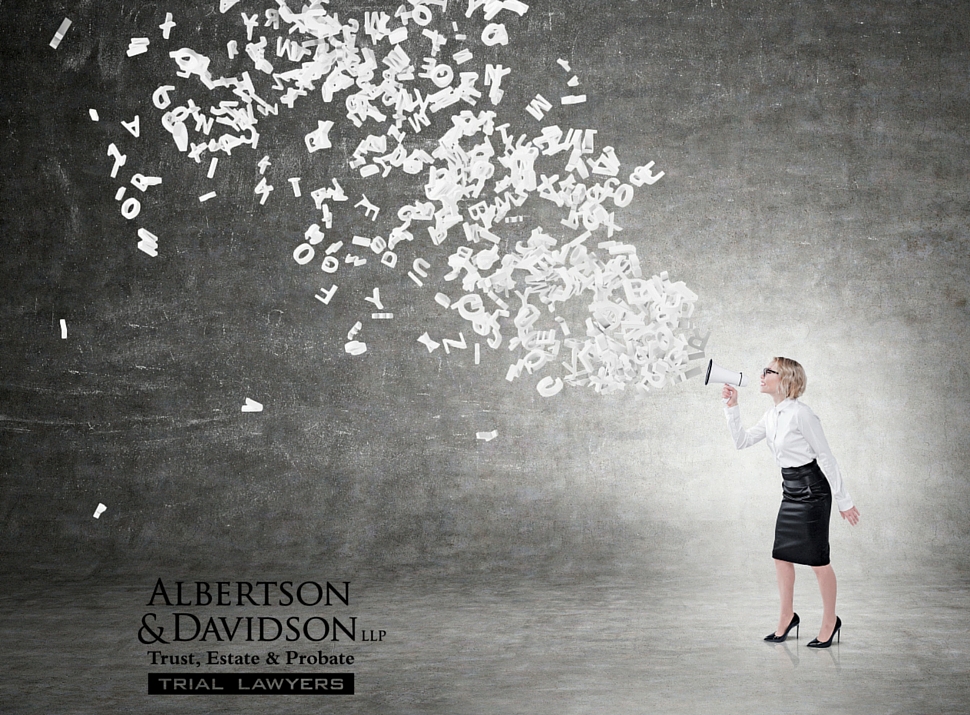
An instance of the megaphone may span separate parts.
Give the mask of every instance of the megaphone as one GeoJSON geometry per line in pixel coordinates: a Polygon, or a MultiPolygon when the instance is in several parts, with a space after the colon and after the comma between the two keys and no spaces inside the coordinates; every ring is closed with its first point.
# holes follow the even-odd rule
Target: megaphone
{"type": "Polygon", "coordinates": [[[708,365],[704,384],[715,383],[722,383],[744,388],[748,383],[743,373],[728,370],[714,363],[711,358],[708,365]]]}

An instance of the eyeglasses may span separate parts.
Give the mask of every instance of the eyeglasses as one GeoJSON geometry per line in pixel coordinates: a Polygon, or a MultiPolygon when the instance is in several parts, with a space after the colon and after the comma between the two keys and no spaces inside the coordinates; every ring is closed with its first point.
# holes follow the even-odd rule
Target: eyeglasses
{"type": "Polygon", "coordinates": [[[772,374],[779,375],[780,373],[776,371],[769,368],[765,368],[762,370],[761,377],[764,378],[769,374],[772,374]]]}

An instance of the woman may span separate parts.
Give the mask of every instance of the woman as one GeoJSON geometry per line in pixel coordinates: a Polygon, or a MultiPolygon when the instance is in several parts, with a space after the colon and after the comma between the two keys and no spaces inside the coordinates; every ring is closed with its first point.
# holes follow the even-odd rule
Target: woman
{"type": "Polygon", "coordinates": [[[823,433],[819,419],[808,406],[798,400],[806,388],[807,380],[804,370],[797,361],[776,356],[761,374],[760,391],[771,396],[775,404],[753,428],[744,431],[741,424],[738,392],[733,386],[725,385],[722,391],[728,423],[737,448],[745,448],[765,439],[782,471],[783,497],[777,518],[773,551],[780,599],[780,615],[777,629],[763,640],[770,642],[783,642],[792,628],[798,628],[800,619],[793,609],[794,563],[809,565],[815,571],[823,602],[823,617],[818,636],[807,645],[814,648],[828,648],[842,625],[835,611],[837,587],[836,576],[830,564],[828,535],[831,506],[833,495],[841,515],[853,526],[859,522],[859,514],[843,483],[839,469],[823,433]]]}

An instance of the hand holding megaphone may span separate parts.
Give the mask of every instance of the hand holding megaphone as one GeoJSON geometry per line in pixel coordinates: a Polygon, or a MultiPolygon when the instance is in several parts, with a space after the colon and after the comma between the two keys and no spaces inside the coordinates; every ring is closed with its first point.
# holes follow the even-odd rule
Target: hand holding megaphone
{"type": "Polygon", "coordinates": [[[737,404],[737,399],[738,393],[734,386],[740,387],[747,386],[748,382],[743,373],[730,371],[716,364],[710,359],[708,366],[705,379],[705,385],[712,383],[723,383],[722,396],[727,406],[731,407],[737,404]]]}

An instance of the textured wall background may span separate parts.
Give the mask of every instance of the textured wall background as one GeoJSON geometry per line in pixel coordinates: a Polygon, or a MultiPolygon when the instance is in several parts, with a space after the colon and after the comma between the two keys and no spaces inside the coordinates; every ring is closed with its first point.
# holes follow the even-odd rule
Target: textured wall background
{"type": "MultiPolygon", "coordinates": [[[[215,186],[224,199],[200,204],[205,172],[177,153],[150,103],[150,91],[174,75],[160,41],[149,56],[126,59],[128,38],[152,34],[168,9],[177,15],[172,44],[220,55],[249,3],[222,17],[212,4],[111,2],[0,4],[3,67],[0,304],[0,534],[8,566],[109,567],[133,561],[176,564],[353,563],[359,568],[576,569],[688,559],[703,564],[767,557],[779,489],[775,467],[764,445],[736,455],[727,436],[717,390],[694,380],[645,395],[598,396],[576,387],[542,399],[529,379],[506,383],[507,353],[485,350],[479,367],[467,353],[431,354],[414,340],[425,330],[457,331],[462,325],[407,279],[404,270],[365,272],[327,309],[312,299],[317,283],[290,258],[314,213],[281,201],[287,176],[348,176],[341,151],[306,156],[301,140],[307,118],[328,116],[320,105],[277,119],[258,150],[223,160],[215,186]],[[118,214],[105,146],[132,140],[118,122],[141,114],[138,162],[166,182],[142,207],[164,244],[156,260],[134,250],[133,227],[118,214]],[[343,341],[374,284],[397,315],[356,359],[342,352],[343,341]],[[251,191],[263,153],[273,158],[278,193],[261,207],[251,191]],[[65,14],[75,22],[58,51],[46,45],[65,14]],[[266,405],[261,414],[239,413],[247,395],[266,405]],[[494,429],[500,437],[486,444],[474,432],[494,429]],[[109,509],[98,521],[90,517],[99,500],[109,509]],[[68,320],[69,340],[60,340],[60,318],[68,320]]],[[[706,350],[725,366],[754,373],[777,353],[804,363],[811,381],[805,400],[819,414],[864,521],[855,531],[834,517],[835,560],[859,570],[908,570],[939,559],[966,569],[970,533],[968,335],[968,16],[966,3],[556,2],[537,0],[522,20],[508,16],[511,44],[490,58],[513,68],[500,111],[524,132],[540,126],[520,109],[537,91],[551,97],[563,80],[556,58],[568,59],[590,101],[549,117],[559,125],[598,129],[597,146],[613,145],[626,171],[653,159],[666,176],[617,213],[622,239],[636,244],[645,272],[668,271],[699,294],[695,318],[712,334],[706,350]]],[[[770,403],[753,388],[741,392],[744,420],[751,424],[770,403]]],[[[420,183],[394,180],[374,203],[419,195],[420,183]]],[[[442,274],[447,252],[425,240],[424,254],[442,274]]]]}

